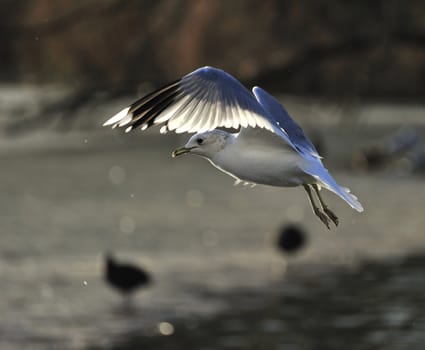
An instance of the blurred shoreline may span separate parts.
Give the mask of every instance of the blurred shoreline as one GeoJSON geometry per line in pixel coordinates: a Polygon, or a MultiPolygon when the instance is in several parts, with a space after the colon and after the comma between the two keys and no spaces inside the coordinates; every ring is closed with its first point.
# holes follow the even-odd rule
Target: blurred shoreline
{"type": "MultiPolygon", "coordinates": [[[[138,97],[127,97],[118,99],[94,101],[80,106],[74,110],[68,110],[66,103],[69,93],[66,88],[55,86],[46,86],[42,88],[30,85],[11,84],[0,86],[0,128],[1,132],[0,145],[0,156],[7,156],[11,154],[19,154],[66,150],[82,151],[99,148],[108,149],[109,145],[126,147],[151,144],[154,148],[158,143],[171,145],[186,139],[188,134],[175,135],[172,131],[165,136],[159,134],[158,128],[153,128],[144,132],[136,131],[126,135],[122,130],[112,130],[102,127],[104,121],[136,99],[138,97]],[[49,108],[50,103],[56,105],[53,113],[49,108]],[[10,126],[17,125],[16,131],[10,126]],[[114,137],[113,143],[107,141],[114,137]],[[44,108],[47,115],[43,118],[44,108]]],[[[419,133],[424,133],[425,120],[424,115],[424,105],[420,103],[411,103],[377,102],[360,100],[328,100],[286,95],[279,98],[291,115],[306,131],[312,137],[328,138],[330,143],[334,143],[333,135],[339,131],[350,130],[356,138],[359,145],[372,137],[380,137],[402,126],[416,127],[419,133]]]]}

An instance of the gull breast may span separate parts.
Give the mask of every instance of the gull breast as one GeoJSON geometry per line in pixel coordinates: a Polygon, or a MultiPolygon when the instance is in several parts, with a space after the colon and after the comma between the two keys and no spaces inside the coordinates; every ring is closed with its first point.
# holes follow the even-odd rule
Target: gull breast
{"type": "Polygon", "coordinates": [[[214,165],[222,171],[234,177],[244,181],[259,184],[288,187],[298,186],[305,182],[306,177],[311,177],[304,173],[300,168],[300,163],[305,161],[299,154],[290,148],[279,148],[263,146],[261,147],[238,147],[237,142],[225,148],[215,155],[211,160],[214,165]]]}

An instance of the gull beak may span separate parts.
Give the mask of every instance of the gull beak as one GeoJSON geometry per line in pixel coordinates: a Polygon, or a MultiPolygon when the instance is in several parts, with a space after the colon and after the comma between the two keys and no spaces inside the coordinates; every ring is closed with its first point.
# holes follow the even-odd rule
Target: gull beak
{"type": "Polygon", "coordinates": [[[175,149],[172,153],[172,157],[176,157],[183,154],[188,153],[195,147],[188,148],[186,147],[181,147],[177,149],[175,149]]]}

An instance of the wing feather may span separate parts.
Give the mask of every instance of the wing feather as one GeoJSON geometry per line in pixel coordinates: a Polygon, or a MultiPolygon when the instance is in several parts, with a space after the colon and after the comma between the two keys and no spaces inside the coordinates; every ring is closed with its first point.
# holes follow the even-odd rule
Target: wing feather
{"type": "Polygon", "coordinates": [[[143,130],[157,124],[165,124],[168,130],[173,130],[177,132],[195,132],[212,130],[218,127],[234,128],[243,127],[261,127],[273,132],[278,130],[273,119],[269,114],[258,102],[252,94],[236,79],[222,70],[210,67],[203,67],[143,97],[108,120],[103,124],[115,127],[126,127],[127,132],[138,127],[143,130]]]}
{"type": "Polygon", "coordinates": [[[271,95],[264,90],[258,87],[254,87],[253,92],[258,101],[269,114],[282,129],[286,132],[287,136],[295,148],[301,153],[305,155],[309,155],[321,159],[315,147],[309,139],[304,133],[302,129],[290,116],[283,106],[271,95]]]}

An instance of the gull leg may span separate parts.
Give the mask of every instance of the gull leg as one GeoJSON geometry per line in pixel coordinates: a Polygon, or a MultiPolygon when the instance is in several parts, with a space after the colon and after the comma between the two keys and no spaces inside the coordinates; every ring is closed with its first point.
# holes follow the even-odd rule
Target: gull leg
{"type": "Polygon", "coordinates": [[[311,190],[310,185],[304,184],[303,186],[307,193],[309,198],[312,209],[315,215],[325,224],[328,229],[330,229],[329,223],[329,219],[318,207],[315,203],[313,198],[311,190]]]}
{"type": "Polygon", "coordinates": [[[322,208],[324,212],[332,221],[335,225],[336,226],[338,226],[339,220],[337,216],[332,212],[324,202],[320,194],[320,192],[319,188],[317,184],[314,184],[312,185],[316,193],[322,208]]]}

